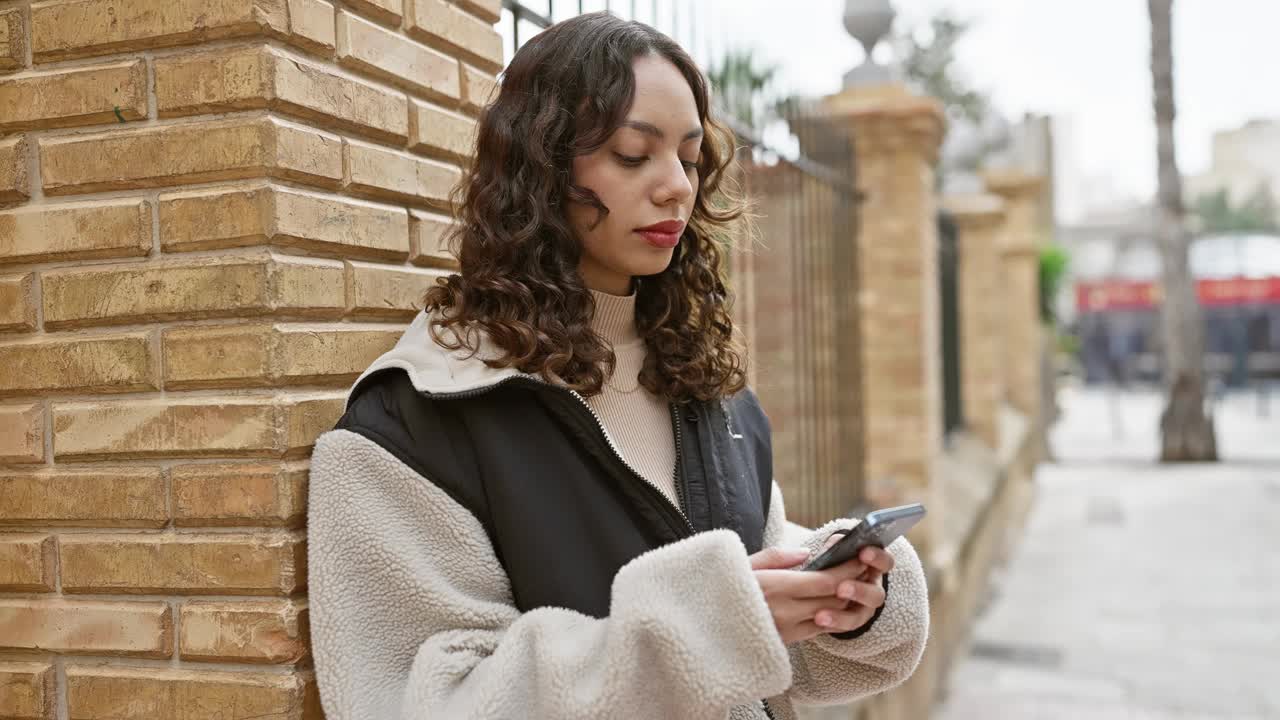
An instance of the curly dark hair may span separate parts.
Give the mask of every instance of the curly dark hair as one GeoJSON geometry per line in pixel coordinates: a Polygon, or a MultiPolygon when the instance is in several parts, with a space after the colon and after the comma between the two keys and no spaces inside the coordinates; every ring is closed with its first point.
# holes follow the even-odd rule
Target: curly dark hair
{"type": "Polygon", "coordinates": [[[635,278],[637,328],[649,351],[638,380],[647,390],[674,401],[707,400],[733,394],[745,386],[745,361],[735,337],[721,261],[746,207],[727,171],[734,160],[734,134],[711,117],[706,79],[688,54],[668,37],[646,25],[604,13],[589,13],[558,23],[531,39],[518,51],[504,73],[497,98],[480,114],[476,156],[451,196],[456,222],[447,241],[462,271],[441,279],[424,295],[433,339],[447,349],[479,349],[472,330],[480,327],[505,355],[483,360],[491,367],[514,367],[589,395],[597,394],[617,363],[610,346],[590,328],[596,305],[578,270],[582,249],[565,212],[567,201],[595,207],[602,216],[610,211],[592,190],[570,183],[572,158],[598,150],[626,118],[634,99],[633,59],[652,53],[669,60],[683,74],[693,92],[704,133],[698,165],[700,184],[690,220],[667,268],[657,275],[635,278]],[[439,330],[453,330],[447,340],[439,330]]]}

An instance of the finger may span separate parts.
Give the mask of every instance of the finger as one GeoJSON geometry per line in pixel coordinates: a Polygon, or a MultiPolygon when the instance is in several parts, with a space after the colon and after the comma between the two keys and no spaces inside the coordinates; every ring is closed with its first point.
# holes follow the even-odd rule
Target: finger
{"type": "Polygon", "coordinates": [[[867,570],[867,566],[858,559],[855,558],[838,565],[818,572],[828,575],[837,583],[847,579],[856,579],[863,575],[867,570]]]}
{"type": "Polygon", "coordinates": [[[829,633],[836,633],[845,632],[859,628],[866,624],[874,614],[874,609],[856,605],[854,609],[846,611],[825,609],[820,611],[815,617],[814,624],[824,632],[829,633]]]}
{"type": "Polygon", "coordinates": [[[792,642],[804,641],[831,631],[820,627],[811,620],[798,624],[790,629],[789,634],[792,638],[792,642]]]}
{"type": "Polygon", "coordinates": [[[830,535],[826,542],[824,544],[820,552],[824,551],[835,545],[838,541],[844,537],[846,533],[842,531],[837,531],[830,535]]]}
{"type": "Polygon", "coordinates": [[[838,599],[873,608],[877,608],[884,604],[886,597],[886,593],[882,585],[878,582],[866,582],[847,580],[840,583],[835,594],[838,599]]]}
{"type": "Polygon", "coordinates": [[[838,583],[842,579],[825,572],[819,572],[795,570],[774,570],[757,571],[756,575],[767,595],[797,599],[806,599],[832,597],[836,595],[838,583]]]}
{"type": "Polygon", "coordinates": [[[804,600],[795,600],[785,605],[779,613],[785,623],[796,625],[806,622],[812,622],[819,613],[827,611],[840,612],[849,610],[846,602],[833,595],[823,598],[804,600]]]}
{"type": "Polygon", "coordinates": [[[752,570],[786,569],[796,566],[807,559],[809,555],[808,550],[804,548],[771,547],[748,556],[752,570]]]}
{"type": "Polygon", "coordinates": [[[859,554],[859,558],[864,564],[876,569],[882,573],[889,573],[893,568],[895,564],[895,560],[892,554],[886,550],[882,548],[872,546],[863,549],[859,554]]]}

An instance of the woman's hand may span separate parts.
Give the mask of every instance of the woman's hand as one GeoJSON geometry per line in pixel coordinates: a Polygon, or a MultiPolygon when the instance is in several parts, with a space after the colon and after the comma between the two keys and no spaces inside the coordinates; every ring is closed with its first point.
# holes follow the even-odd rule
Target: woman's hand
{"type": "MultiPolygon", "coordinates": [[[[855,629],[866,623],[884,602],[885,594],[880,577],[893,568],[893,556],[878,548],[865,548],[859,557],[823,571],[791,570],[809,557],[805,549],[787,549],[774,547],[766,549],[749,557],[754,574],[772,614],[775,625],[785,645],[809,639],[823,633],[837,633],[855,629]]],[[[840,537],[834,535],[828,546],[840,537]]]]}

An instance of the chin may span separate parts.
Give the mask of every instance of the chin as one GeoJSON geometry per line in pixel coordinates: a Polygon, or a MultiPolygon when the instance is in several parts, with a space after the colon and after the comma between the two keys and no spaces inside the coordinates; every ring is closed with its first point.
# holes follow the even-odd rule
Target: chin
{"type": "Polygon", "coordinates": [[[672,250],[652,252],[649,257],[638,258],[628,264],[628,274],[635,276],[649,276],[661,273],[667,269],[670,264],[674,254],[672,250]]]}

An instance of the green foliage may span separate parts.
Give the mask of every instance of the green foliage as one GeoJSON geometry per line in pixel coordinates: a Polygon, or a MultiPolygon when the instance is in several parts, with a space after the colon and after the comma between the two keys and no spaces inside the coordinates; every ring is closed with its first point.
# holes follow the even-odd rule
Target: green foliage
{"type": "Polygon", "coordinates": [[[1200,230],[1205,233],[1260,232],[1274,232],[1278,230],[1276,201],[1266,183],[1259,185],[1251,195],[1238,205],[1232,203],[1228,192],[1225,188],[1198,196],[1193,205],[1193,211],[1200,221],[1200,230]]]}
{"type": "Polygon", "coordinates": [[[1070,264],[1070,259],[1068,251],[1057,244],[1045,246],[1041,250],[1039,256],[1039,292],[1040,314],[1042,322],[1046,324],[1056,324],[1056,312],[1054,306],[1054,300],[1058,294],[1070,264]]]}
{"type": "Polygon", "coordinates": [[[905,54],[902,65],[905,76],[920,86],[922,91],[940,100],[943,104],[949,116],[966,118],[976,125],[981,125],[990,110],[990,102],[985,94],[969,86],[965,80],[957,75],[954,62],[956,47],[973,24],[969,21],[959,19],[945,11],[931,18],[927,32],[918,29],[908,34],[904,40],[905,54]]]}
{"type": "Polygon", "coordinates": [[[766,100],[771,84],[778,69],[777,65],[758,65],[754,50],[748,49],[731,50],[714,66],[707,73],[714,93],[721,99],[723,110],[749,128],[756,129],[769,120],[769,107],[766,100]]]}

